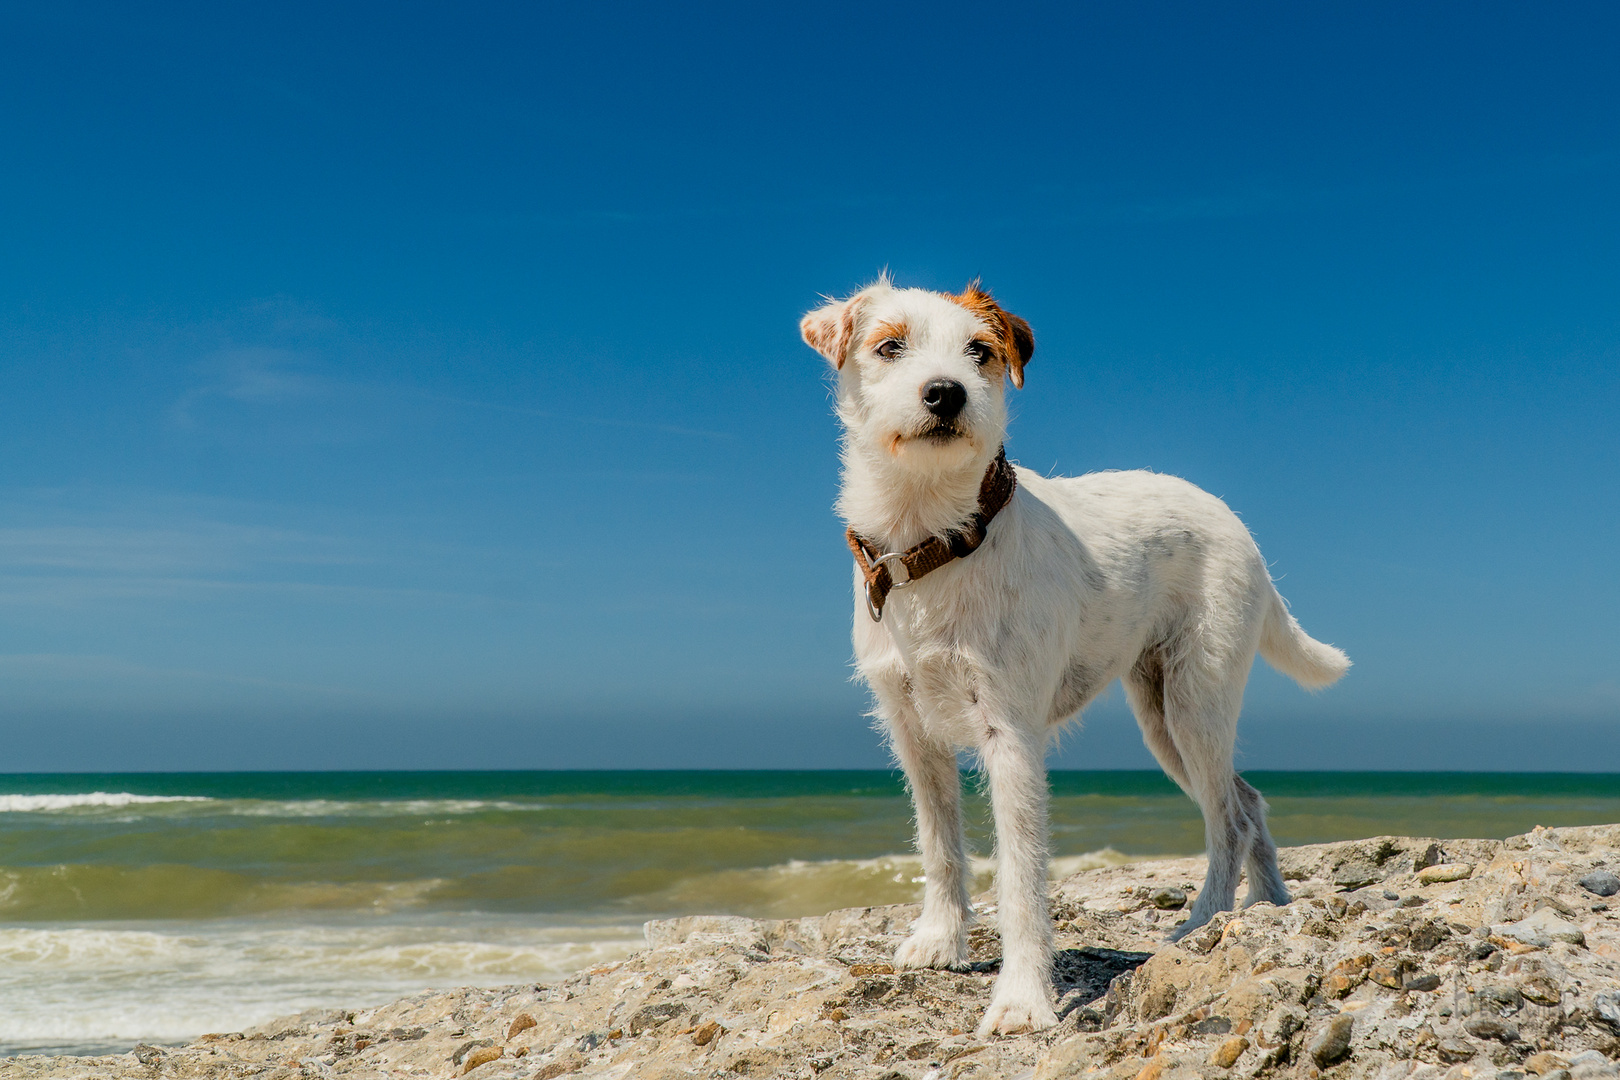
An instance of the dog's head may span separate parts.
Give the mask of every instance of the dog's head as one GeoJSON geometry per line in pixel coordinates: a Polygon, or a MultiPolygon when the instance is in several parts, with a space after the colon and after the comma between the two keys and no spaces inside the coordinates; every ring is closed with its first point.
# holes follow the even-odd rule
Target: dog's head
{"type": "Polygon", "coordinates": [[[1005,311],[975,281],[958,294],[895,288],[886,277],[843,301],[833,301],[803,317],[801,336],[837,368],[839,413],[850,439],[863,449],[886,454],[903,467],[937,471],[985,461],[1004,440],[1007,418],[1003,382],[1022,388],[1024,369],[1034,351],[1033,335],[1027,322],[1005,311]]]}

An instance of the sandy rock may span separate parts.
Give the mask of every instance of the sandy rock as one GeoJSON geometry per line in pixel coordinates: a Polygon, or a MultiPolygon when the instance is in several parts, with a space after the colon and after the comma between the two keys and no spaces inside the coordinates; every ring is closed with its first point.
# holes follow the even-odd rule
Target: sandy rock
{"type": "Polygon", "coordinates": [[[389,1076],[446,1078],[470,1072],[476,1080],[795,1078],[799,1080],[947,1080],[1240,1077],[1414,1078],[1620,1076],[1620,912],[1592,911],[1592,892],[1582,883],[1620,848],[1620,826],[1539,830],[1501,842],[1392,837],[1284,850],[1280,861],[1296,900],[1223,914],[1173,947],[1163,941],[1180,911],[1157,906],[1156,892],[1202,879],[1200,859],[1161,860],[1088,871],[1053,884],[1054,994],[1061,1023],[1048,1032],[978,1041],[972,1035],[988,1001],[999,954],[993,898],[980,898],[965,971],[898,971],[892,955],[918,913],[916,905],[855,909],[790,921],[699,916],[649,923],[647,950],[551,984],[424,993],[370,1010],[317,1010],[181,1047],[140,1047],[133,1053],[86,1059],[27,1057],[0,1060],[0,1079],[92,1077],[114,1080],[338,1080],[389,1076]],[[1439,881],[1425,871],[1473,865],[1471,876],[1439,881]]]}
{"type": "Polygon", "coordinates": [[[1466,879],[1473,873],[1473,865],[1465,863],[1429,865],[1416,874],[1419,885],[1428,885],[1453,882],[1466,879]]]}
{"type": "Polygon", "coordinates": [[[537,1026],[538,1022],[533,1016],[527,1013],[519,1013],[513,1020],[507,1031],[506,1037],[508,1042],[524,1031],[537,1026]]]}
{"type": "Polygon", "coordinates": [[[1209,1059],[1211,1065],[1222,1068],[1230,1068],[1250,1046],[1249,1040],[1242,1036],[1232,1036],[1222,1041],[1212,1053],[1209,1059]]]}
{"type": "Polygon", "coordinates": [[[502,1057],[504,1052],[501,1047],[493,1046],[486,1046],[474,1050],[466,1056],[462,1070],[463,1075],[471,1072],[480,1066],[496,1060],[502,1057]]]}

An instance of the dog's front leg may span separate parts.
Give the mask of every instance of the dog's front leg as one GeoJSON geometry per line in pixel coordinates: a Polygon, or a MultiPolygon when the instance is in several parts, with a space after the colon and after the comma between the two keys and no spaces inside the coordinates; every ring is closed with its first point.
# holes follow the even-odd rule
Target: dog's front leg
{"type": "Polygon", "coordinates": [[[912,932],[896,952],[895,961],[901,968],[957,968],[966,964],[966,932],[970,914],[966,859],[960,808],[960,781],[955,753],[951,747],[929,738],[919,729],[914,712],[907,708],[888,724],[892,747],[904,770],[911,791],[917,823],[917,840],[925,875],[923,911],[912,932]]]}
{"type": "Polygon", "coordinates": [[[1056,1025],[1051,986],[1053,938],[1048,908],[1047,795],[1044,760],[1044,735],[1009,724],[990,723],[979,751],[989,781],[997,836],[997,901],[1003,958],[989,1008],[979,1028],[979,1036],[1045,1029],[1056,1025]]]}

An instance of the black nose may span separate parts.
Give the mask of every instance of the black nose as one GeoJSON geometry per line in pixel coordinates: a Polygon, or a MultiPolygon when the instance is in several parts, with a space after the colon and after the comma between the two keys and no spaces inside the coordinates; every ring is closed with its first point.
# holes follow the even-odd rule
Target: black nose
{"type": "Polygon", "coordinates": [[[962,383],[952,380],[938,379],[926,383],[922,388],[922,402],[930,413],[943,420],[951,420],[958,416],[966,404],[966,390],[962,383]]]}

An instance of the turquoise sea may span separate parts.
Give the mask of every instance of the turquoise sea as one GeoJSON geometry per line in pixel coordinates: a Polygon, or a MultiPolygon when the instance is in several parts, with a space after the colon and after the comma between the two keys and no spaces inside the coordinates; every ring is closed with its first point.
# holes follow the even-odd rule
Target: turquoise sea
{"type": "MultiPolygon", "coordinates": [[[[107,1049],[233,1030],[303,1007],[372,1004],[423,988],[549,979],[635,948],[645,918],[696,912],[789,916],[918,897],[922,872],[910,849],[909,805],[898,775],[886,772],[393,772],[0,776],[0,1053],[107,1049]]],[[[1247,773],[1271,803],[1273,832],[1282,845],[1392,834],[1498,838],[1534,827],[1620,822],[1620,774],[1247,773]]],[[[1197,853],[1203,841],[1197,811],[1161,774],[1146,772],[1059,772],[1051,775],[1053,840],[1058,872],[1145,856],[1197,853]]],[[[990,853],[986,803],[969,776],[970,841],[980,854],[990,853]]]]}

